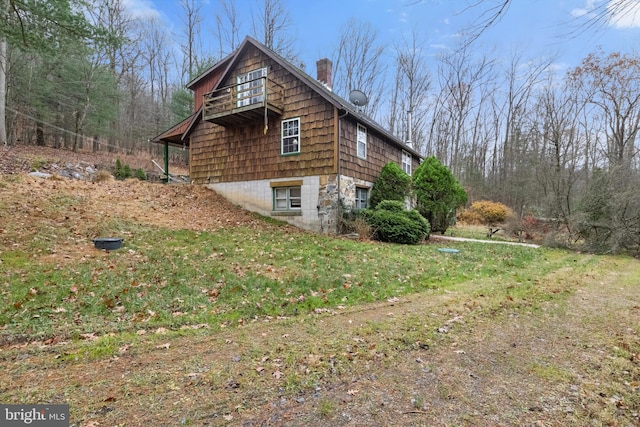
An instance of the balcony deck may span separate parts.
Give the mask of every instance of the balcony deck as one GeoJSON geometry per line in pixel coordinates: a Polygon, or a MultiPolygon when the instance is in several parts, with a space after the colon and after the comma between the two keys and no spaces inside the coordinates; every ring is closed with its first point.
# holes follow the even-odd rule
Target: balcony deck
{"type": "Polygon", "coordinates": [[[264,120],[265,112],[270,117],[283,115],[283,87],[275,82],[265,77],[260,78],[240,84],[223,87],[204,95],[203,119],[225,127],[241,125],[264,120]]]}

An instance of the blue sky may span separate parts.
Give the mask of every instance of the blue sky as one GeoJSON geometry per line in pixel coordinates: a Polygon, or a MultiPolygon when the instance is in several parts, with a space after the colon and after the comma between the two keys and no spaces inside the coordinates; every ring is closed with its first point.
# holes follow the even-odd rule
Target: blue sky
{"type": "MultiPolygon", "coordinates": [[[[340,30],[351,17],[368,22],[377,29],[380,40],[390,48],[415,27],[427,44],[427,55],[434,56],[444,50],[455,48],[460,39],[459,34],[478,18],[483,11],[502,0],[484,0],[483,6],[467,7],[478,0],[281,0],[289,9],[292,22],[291,32],[297,38],[301,59],[312,74],[316,59],[331,57],[338,42],[340,30]]],[[[576,66],[589,53],[601,46],[605,52],[617,51],[630,54],[637,49],[640,32],[640,0],[627,0],[629,7],[609,21],[590,29],[581,26],[596,12],[607,8],[610,0],[513,0],[507,13],[475,42],[472,49],[493,57],[510,57],[515,52],[523,52],[527,58],[558,54],[558,70],[576,66]]],[[[174,33],[178,33],[183,24],[178,0],[126,0],[129,9],[139,14],[155,16],[174,33]]],[[[204,39],[210,39],[218,0],[203,0],[202,12],[203,20],[201,32],[204,39]]],[[[255,7],[256,0],[235,0],[236,7],[241,16],[243,27],[241,38],[250,33],[250,9],[255,7]]]]}

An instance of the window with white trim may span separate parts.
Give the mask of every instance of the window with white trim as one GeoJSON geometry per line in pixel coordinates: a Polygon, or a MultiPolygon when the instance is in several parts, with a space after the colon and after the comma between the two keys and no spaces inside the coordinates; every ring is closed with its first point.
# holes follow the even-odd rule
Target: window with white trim
{"type": "Polygon", "coordinates": [[[412,171],[412,158],[411,154],[405,151],[402,151],[402,170],[409,175],[411,175],[412,171]]]}
{"type": "Polygon", "coordinates": [[[265,67],[237,76],[237,107],[247,106],[256,103],[263,102],[265,98],[265,79],[267,75],[267,68],[265,67]]]}
{"type": "Polygon", "coordinates": [[[295,118],[293,119],[283,120],[281,127],[281,154],[285,154],[300,153],[300,118],[295,118]]]}
{"type": "Polygon", "coordinates": [[[355,198],[355,209],[364,209],[368,207],[368,196],[369,190],[368,188],[360,187],[356,187],[355,198]]]}
{"type": "Polygon", "coordinates": [[[367,153],[367,128],[358,123],[357,128],[357,156],[362,159],[366,159],[367,153]]]}
{"type": "Polygon", "coordinates": [[[292,187],[279,187],[273,188],[273,205],[275,211],[297,211],[301,210],[301,186],[294,186],[292,187]]]}

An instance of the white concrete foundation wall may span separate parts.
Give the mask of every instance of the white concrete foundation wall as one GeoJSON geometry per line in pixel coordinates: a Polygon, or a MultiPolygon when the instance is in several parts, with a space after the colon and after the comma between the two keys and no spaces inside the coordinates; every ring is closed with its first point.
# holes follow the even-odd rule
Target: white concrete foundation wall
{"type": "Polygon", "coordinates": [[[250,211],[256,212],[265,216],[271,216],[302,228],[318,232],[327,232],[323,223],[325,215],[319,214],[318,206],[320,186],[320,176],[314,176],[301,177],[279,179],[250,181],[206,184],[207,187],[217,192],[232,202],[250,211]],[[274,215],[273,206],[273,190],[270,183],[278,182],[297,181],[302,179],[303,183],[301,191],[302,204],[301,209],[301,215],[274,215]]]}

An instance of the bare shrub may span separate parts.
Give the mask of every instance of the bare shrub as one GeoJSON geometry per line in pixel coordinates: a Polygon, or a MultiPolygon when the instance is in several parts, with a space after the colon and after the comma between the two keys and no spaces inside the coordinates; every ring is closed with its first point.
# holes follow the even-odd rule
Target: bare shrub
{"type": "Polygon", "coordinates": [[[94,182],[105,182],[114,180],[113,176],[109,171],[105,170],[99,170],[94,180],[94,182]]]}
{"type": "Polygon", "coordinates": [[[352,227],[354,233],[358,234],[360,239],[365,240],[371,240],[373,237],[373,231],[371,226],[366,222],[364,218],[358,217],[353,220],[352,227]]]}

